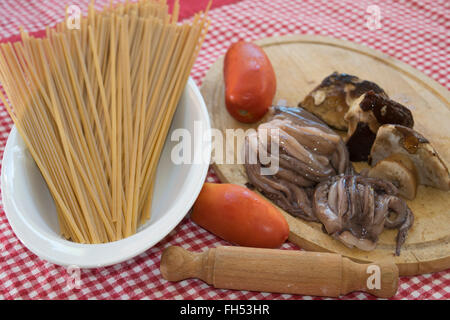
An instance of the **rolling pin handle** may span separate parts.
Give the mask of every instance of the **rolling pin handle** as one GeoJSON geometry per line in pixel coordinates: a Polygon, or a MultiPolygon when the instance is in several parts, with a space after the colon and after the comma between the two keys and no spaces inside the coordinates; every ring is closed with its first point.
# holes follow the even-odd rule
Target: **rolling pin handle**
{"type": "Polygon", "coordinates": [[[362,264],[356,263],[347,258],[343,258],[343,281],[341,294],[345,295],[351,292],[357,291],[361,291],[369,293],[377,297],[384,298],[389,298],[395,295],[398,288],[399,270],[395,263],[388,261],[383,261],[366,264],[362,264]]]}
{"type": "Polygon", "coordinates": [[[210,249],[201,253],[191,252],[180,247],[176,246],[169,246],[163,253],[161,259],[160,270],[163,278],[169,281],[179,281],[191,278],[198,278],[209,284],[212,284],[213,278],[213,264],[215,249],[210,249]]]}

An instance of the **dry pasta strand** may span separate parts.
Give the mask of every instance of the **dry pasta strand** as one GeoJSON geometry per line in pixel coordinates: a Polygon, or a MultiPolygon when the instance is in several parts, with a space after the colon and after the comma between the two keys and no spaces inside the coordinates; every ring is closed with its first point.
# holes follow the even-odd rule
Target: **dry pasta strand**
{"type": "Polygon", "coordinates": [[[197,14],[188,22],[178,23],[180,5],[176,0],[171,13],[165,0],[142,0],[114,5],[112,0],[101,12],[95,10],[93,1],[89,4],[87,16],[80,19],[80,30],[70,30],[64,21],[51,28],[47,28],[45,39],[34,38],[21,28],[22,42],[0,44],[0,82],[6,94],[0,91],[0,100],[5,106],[19,133],[23,138],[45,181],[55,202],[56,212],[62,238],[81,243],[102,243],[119,240],[135,233],[150,219],[153,196],[157,166],[172,119],[209,25],[207,14],[210,2],[204,13],[197,14]]]}

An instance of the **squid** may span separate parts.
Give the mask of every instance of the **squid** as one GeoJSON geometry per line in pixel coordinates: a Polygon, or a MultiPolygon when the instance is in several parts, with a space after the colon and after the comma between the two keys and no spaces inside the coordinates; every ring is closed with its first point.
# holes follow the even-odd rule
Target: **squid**
{"type": "Polygon", "coordinates": [[[385,228],[398,230],[395,252],[399,256],[401,248],[414,221],[414,216],[404,200],[398,196],[398,190],[393,184],[383,179],[373,178],[355,172],[349,158],[348,151],[341,137],[315,116],[301,108],[272,107],[267,121],[259,125],[257,132],[246,137],[244,145],[245,169],[249,181],[248,186],[256,189],[282,209],[294,216],[308,221],[321,223],[325,232],[347,246],[369,251],[375,248],[380,234],[385,228]],[[262,174],[262,169],[267,166],[257,157],[260,150],[272,157],[277,156],[279,167],[275,173],[268,175],[262,174]],[[275,143],[278,150],[278,155],[270,154],[273,149],[271,144],[275,143]],[[257,159],[256,163],[251,161],[250,152],[256,153],[252,159],[257,159]]]}
{"type": "Polygon", "coordinates": [[[410,209],[402,198],[398,197],[396,187],[391,183],[382,179],[370,178],[359,175],[341,175],[318,184],[314,192],[313,201],[313,210],[317,218],[324,226],[326,232],[349,247],[356,247],[362,250],[369,251],[375,248],[379,235],[385,228],[398,230],[395,253],[400,256],[401,247],[404,243],[409,229],[413,226],[414,217],[410,209]]]}
{"type": "Polygon", "coordinates": [[[301,108],[272,107],[268,121],[259,125],[257,135],[253,133],[253,137],[247,136],[245,140],[245,168],[250,184],[283,209],[295,216],[311,221],[318,221],[313,212],[311,200],[314,188],[317,184],[339,174],[350,173],[352,169],[344,143],[340,137],[318,118],[301,108]],[[269,146],[271,142],[277,143],[279,167],[278,171],[272,175],[261,175],[261,170],[264,166],[260,160],[253,164],[249,152],[257,152],[262,148],[268,155],[273,149],[269,146]],[[262,139],[262,133],[267,134],[266,139],[262,139]],[[274,140],[276,132],[279,135],[274,140]],[[255,144],[255,135],[258,140],[255,144]]]}

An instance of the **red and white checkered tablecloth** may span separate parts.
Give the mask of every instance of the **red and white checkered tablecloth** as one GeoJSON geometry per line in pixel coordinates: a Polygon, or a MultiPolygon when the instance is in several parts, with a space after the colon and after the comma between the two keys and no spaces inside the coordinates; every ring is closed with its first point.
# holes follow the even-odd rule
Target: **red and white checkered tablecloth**
{"type": "MultiPolygon", "coordinates": [[[[265,37],[295,33],[325,35],[361,43],[379,50],[405,62],[422,71],[450,90],[450,0],[444,0],[391,0],[387,1],[375,0],[300,0],[216,0],[210,15],[212,24],[203,47],[192,72],[193,77],[199,86],[209,66],[237,39],[253,40],[265,37]],[[372,31],[367,28],[368,8],[372,5],[378,5],[381,15],[381,28],[372,31]]],[[[227,243],[197,226],[186,218],[160,243],[139,256],[122,263],[109,267],[81,271],[81,287],[72,289],[67,284],[68,274],[65,268],[43,261],[25,248],[14,234],[2,210],[0,210],[0,299],[254,299],[321,299],[316,297],[214,289],[199,280],[186,280],[175,284],[162,279],[159,269],[160,257],[163,249],[170,245],[178,245],[190,250],[199,251],[227,243]]],[[[0,42],[17,39],[18,26],[23,25],[27,31],[38,31],[63,19],[65,4],[77,4],[84,10],[89,0],[44,0],[40,1],[14,0],[1,0],[0,5],[0,42]]],[[[450,299],[450,270],[413,277],[401,277],[399,290],[394,299],[450,299]]],[[[1,157],[12,123],[4,108],[0,104],[0,153],[1,157]]],[[[181,0],[182,17],[188,17],[194,10],[202,7],[207,1],[181,0]]],[[[369,294],[353,293],[341,298],[346,299],[375,299],[369,294]]],[[[210,170],[207,180],[213,182],[219,181],[210,170]]],[[[282,248],[297,249],[293,244],[287,243],[282,248]]],[[[99,9],[108,0],[97,1],[99,9]]]]}

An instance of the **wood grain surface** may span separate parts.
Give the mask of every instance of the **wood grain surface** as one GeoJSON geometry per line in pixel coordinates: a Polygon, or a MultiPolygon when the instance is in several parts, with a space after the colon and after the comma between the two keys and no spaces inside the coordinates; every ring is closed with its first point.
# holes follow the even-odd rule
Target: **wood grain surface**
{"type": "MultiPolygon", "coordinates": [[[[415,122],[415,129],[427,137],[449,167],[450,161],[450,94],[444,87],[417,70],[387,55],[360,45],[341,40],[316,36],[291,35],[264,39],[255,42],[263,47],[274,67],[277,78],[277,92],[274,101],[274,105],[280,102],[288,106],[295,106],[325,77],[334,71],[349,73],[374,82],[381,86],[391,98],[407,106],[412,111],[415,122]]],[[[370,252],[348,248],[323,232],[320,224],[308,222],[294,217],[283,211],[290,227],[290,241],[307,250],[330,252],[335,252],[359,262],[370,262],[391,259],[398,265],[401,275],[412,275],[439,271],[450,268],[450,193],[420,185],[416,199],[407,202],[415,214],[415,222],[399,257],[394,256],[396,230],[384,230],[379,239],[377,248],[370,252]]],[[[223,56],[212,65],[205,78],[201,90],[210,114],[212,127],[220,130],[225,134],[227,129],[240,129],[256,128],[257,124],[246,125],[236,121],[227,112],[224,102],[223,56]]],[[[248,181],[244,168],[241,164],[226,164],[218,162],[213,165],[221,181],[243,185],[248,181]]],[[[235,149],[227,154],[229,160],[236,159],[237,150],[242,148],[242,139],[226,139],[227,144],[233,144],[235,149]]],[[[356,163],[355,168],[360,169],[368,164],[364,163],[356,163]]],[[[218,153],[214,151],[213,158],[218,153]]]]}
{"type": "Polygon", "coordinates": [[[384,261],[373,264],[359,264],[337,254],[308,252],[304,251],[254,248],[234,246],[221,246],[209,249],[201,253],[191,252],[176,246],[171,246],[164,250],[161,259],[160,269],[163,277],[170,281],[179,281],[191,278],[198,278],[217,288],[310,295],[336,297],[355,291],[361,291],[370,293],[378,297],[387,298],[394,296],[397,292],[399,271],[397,266],[391,261],[384,261]],[[378,270],[379,282],[377,287],[373,282],[374,268],[378,270]]]}

